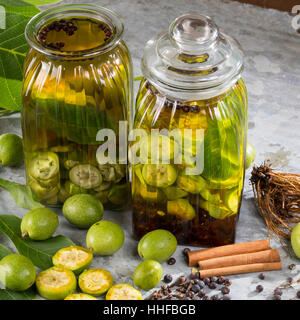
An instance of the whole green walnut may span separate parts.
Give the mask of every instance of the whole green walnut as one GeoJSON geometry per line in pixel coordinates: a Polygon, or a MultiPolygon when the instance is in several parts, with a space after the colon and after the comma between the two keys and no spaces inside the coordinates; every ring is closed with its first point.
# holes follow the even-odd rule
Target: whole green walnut
{"type": "Polygon", "coordinates": [[[8,133],[0,135],[0,163],[4,166],[15,166],[20,163],[23,159],[24,158],[23,145],[22,139],[18,136],[14,134],[8,133]]]}
{"type": "Polygon", "coordinates": [[[38,208],[28,212],[23,218],[21,222],[21,231],[23,237],[30,236],[28,237],[34,240],[45,240],[50,238],[56,230],[58,226],[59,222],[57,214],[53,211],[47,208],[38,208]]]}
{"type": "Polygon", "coordinates": [[[158,229],[150,232],[144,235],[141,239],[138,244],[138,253],[140,257],[144,260],[149,260],[147,259],[155,260],[159,262],[163,262],[170,258],[175,251],[177,246],[177,241],[174,235],[170,232],[162,229],[158,229]]]}
{"type": "Polygon", "coordinates": [[[18,291],[24,291],[31,287],[35,281],[36,277],[36,271],[34,266],[32,262],[26,257],[22,255],[18,254],[10,254],[3,258],[0,262],[0,282],[7,288],[11,290],[18,291]]]}

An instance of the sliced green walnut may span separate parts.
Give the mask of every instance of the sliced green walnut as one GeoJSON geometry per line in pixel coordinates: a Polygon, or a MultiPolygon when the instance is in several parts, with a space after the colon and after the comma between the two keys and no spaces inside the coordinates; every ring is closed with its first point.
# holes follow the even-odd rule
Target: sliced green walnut
{"type": "Polygon", "coordinates": [[[167,206],[167,210],[168,214],[174,215],[182,219],[187,220],[191,220],[195,218],[196,214],[195,210],[188,200],[184,199],[178,199],[176,200],[168,201],[167,206]]]}
{"type": "Polygon", "coordinates": [[[224,219],[227,217],[236,213],[229,210],[224,206],[219,204],[219,205],[203,200],[199,200],[199,206],[203,209],[208,212],[210,216],[216,219],[224,219]]]}
{"type": "Polygon", "coordinates": [[[185,175],[184,173],[180,173],[177,179],[177,186],[181,189],[193,194],[197,194],[201,192],[205,187],[206,186],[206,182],[205,179],[200,176],[185,175]]]}
{"type": "Polygon", "coordinates": [[[142,169],[143,165],[141,164],[136,164],[138,165],[134,165],[133,168],[135,174],[139,180],[141,184],[145,187],[147,186],[147,185],[142,175],[142,169]]]}
{"type": "Polygon", "coordinates": [[[82,164],[74,167],[70,170],[69,175],[71,182],[80,187],[84,189],[92,189],[97,187],[101,185],[102,181],[102,176],[98,169],[94,166],[89,164],[82,164]]]}
{"type": "Polygon", "coordinates": [[[64,300],[96,300],[98,299],[90,295],[82,293],[77,293],[79,294],[71,294],[67,296],[64,300]]]}
{"type": "Polygon", "coordinates": [[[153,135],[151,136],[143,137],[140,142],[140,154],[146,156],[153,161],[161,160],[163,161],[172,160],[177,157],[179,151],[179,147],[176,141],[174,141],[168,137],[164,135],[153,135]]]}
{"type": "Polygon", "coordinates": [[[159,189],[151,186],[143,186],[142,184],[139,188],[139,192],[142,198],[147,201],[154,201],[156,202],[163,201],[164,197],[164,196],[163,192],[159,189]]]}
{"type": "Polygon", "coordinates": [[[165,188],[171,185],[176,181],[177,175],[176,169],[172,165],[168,164],[145,164],[143,167],[142,171],[142,175],[145,181],[148,185],[161,188],[165,188]]]}
{"type": "Polygon", "coordinates": [[[69,170],[73,168],[75,166],[79,164],[79,161],[73,160],[72,160],[68,159],[70,160],[66,160],[65,159],[64,164],[65,169],[69,170]]]}
{"type": "Polygon", "coordinates": [[[117,284],[110,288],[106,295],[106,300],[143,300],[141,292],[134,288],[132,285],[128,284],[117,284]]]}
{"type": "Polygon", "coordinates": [[[109,182],[111,182],[118,183],[125,175],[126,168],[122,165],[116,164],[99,164],[98,167],[100,172],[102,176],[104,181],[109,182]]]}
{"type": "Polygon", "coordinates": [[[179,188],[174,186],[171,186],[164,189],[163,190],[163,191],[166,195],[168,200],[174,200],[186,197],[188,194],[188,192],[179,188]]]}
{"type": "Polygon", "coordinates": [[[200,191],[200,194],[202,198],[210,202],[217,204],[221,202],[221,198],[219,193],[214,192],[214,193],[210,191],[211,190],[205,188],[200,191]]]}
{"type": "Polygon", "coordinates": [[[51,152],[40,152],[30,161],[28,167],[29,175],[31,176],[38,181],[48,181],[56,177],[59,173],[59,159],[57,155],[55,153],[51,152]]]}
{"type": "Polygon", "coordinates": [[[221,180],[209,179],[207,184],[210,189],[231,189],[238,186],[241,177],[240,173],[237,173],[237,174],[225,180],[221,180]]]}
{"type": "Polygon", "coordinates": [[[116,205],[122,205],[126,203],[127,203],[129,192],[129,187],[127,184],[123,184],[121,185],[115,185],[109,190],[108,197],[107,197],[110,202],[116,205]]]}
{"type": "Polygon", "coordinates": [[[82,247],[78,246],[71,246],[69,247],[60,249],[52,258],[53,265],[59,267],[73,271],[75,274],[79,274],[90,266],[93,258],[93,256],[92,252],[82,247]]]}
{"type": "Polygon", "coordinates": [[[38,199],[40,199],[45,200],[50,199],[58,194],[59,192],[60,191],[58,186],[52,187],[53,186],[45,187],[41,186],[36,180],[30,180],[28,184],[38,199]]]}
{"type": "Polygon", "coordinates": [[[227,191],[226,190],[225,198],[224,202],[226,207],[233,212],[235,212],[236,213],[238,211],[240,202],[240,197],[238,192],[238,188],[234,188],[227,191]]]}
{"type": "Polygon", "coordinates": [[[78,282],[80,288],[82,292],[96,296],[98,296],[104,294],[113,284],[113,278],[111,274],[106,270],[99,268],[97,269],[93,269],[87,270],[80,274],[78,282]]]}
{"type": "Polygon", "coordinates": [[[64,187],[67,193],[71,195],[80,194],[87,194],[88,192],[88,190],[81,187],[69,181],[66,181],[64,187]]]}
{"type": "Polygon", "coordinates": [[[36,279],[36,285],[38,293],[43,297],[50,300],[62,300],[75,291],[76,287],[76,279],[75,275],[72,271],[58,267],[52,267],[39,273],[36,279]]]}

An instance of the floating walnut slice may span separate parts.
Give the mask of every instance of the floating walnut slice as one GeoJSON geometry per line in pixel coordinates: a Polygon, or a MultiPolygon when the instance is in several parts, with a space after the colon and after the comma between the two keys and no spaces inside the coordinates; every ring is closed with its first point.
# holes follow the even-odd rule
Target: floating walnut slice
{"type": "Polygon", "coordinates": [[[253,168],[251,177],[250,179],[259,210],[266,224],[269,231],[270,236],[272,232],[279,238],[283,238],[290,239],[292,229],[294,225],[300,221],[300,174],[277,172],[265,163],[263,165],[253,168]]]}

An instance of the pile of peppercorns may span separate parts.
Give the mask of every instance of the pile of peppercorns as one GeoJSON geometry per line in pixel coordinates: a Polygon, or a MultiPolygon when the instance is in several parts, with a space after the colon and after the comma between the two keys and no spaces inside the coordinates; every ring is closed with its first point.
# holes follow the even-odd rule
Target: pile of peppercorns
{"type": "MultiPolygon", "coordinates": [[[[167,284],[172,282],[173,280],[172,276],[168,274],[164,276],[163,280],[166,284],[162,285],[160,290],[154,291],[148,300],[171,300],[175,299],[184,300],[229,300],[231,299],[229,294],[230,292],[231,281],[227,278],[222,276],[217,277],[213,277],[201,279],[199,277],[199,272],[196,271],[191,273],[188,280],[185,276],[181,276],[173,283],[167,286],[167,284]],[[210,291],[218,288],[219,286],[220,294],[215,294],[211,296],[208,295],[210,291]]],[[[172,257],[166,262],[170,265],[174,265],[176,262],[175,258],[172,257]]],[[[186,247],[183,251],[184,256],[187,257],[187,254],[190,249],[186,247]]]]}
{"type": "MultiPolygon", "coordinates": [[[[50,43],[46,43],[47,35],[50,31],[54,31],[59,32],[62,30],[69,36],[72,36],[78,28],[74,24],[72,21],[68,21],[64,19],[59,20],[51,22],[50,24],[42,28],[39,32],[38,37],[41,42],[46,46],[53,49],[57,50],[61,50],[65,45],[65,43],[63,42],[50,43]]],[[[98,27],[104,31],[105,35],[104,41],[107,41],[112,35],[112,33],[108,26],[103,23],[98,23],[98,27]]]]}
{"type": "MultiPolygon", "coordinates": [[[[199,272],[195,273],[191,273],[188,280],[185,276],[180,276],[175,282],[169,285],[165,284],[161,286],[161,289],[153,292],[149,299],[150,300],[171,300],[175,299],[184,300],[230,300],[230,289],[231,281],[223,276],[206,278],[202,279],[199,278],[199,272]],[[217,289],[218,285],[220,290],[220,294],[215,294],[211,296],[208,295],[209,291],[217,289]]],[[[169,283],[173,280],[171,275],[165,275],[164,280],[165,283],[169,283]]]]}
{"type": "Polygon", "coordinates": [[[61,42],[51,43],[46,43],[46,40],[48,32],[55,30],[57,32],[61,31],[61,30],[65,31],[66,34],[70,36],[74,34],[75,31],[77,31],[77,28],[73,22],[64,20],[66,19],[61,19],[61,20],[52,22],[48,25],[42,28],[38,36],[40,41],[48,47],[55,49],[60,50],[65,46],[65,43],[61,42]]]}

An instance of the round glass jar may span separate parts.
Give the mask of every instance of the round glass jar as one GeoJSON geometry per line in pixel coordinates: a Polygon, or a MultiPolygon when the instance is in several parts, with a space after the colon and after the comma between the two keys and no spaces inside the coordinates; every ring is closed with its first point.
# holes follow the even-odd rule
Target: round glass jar
{"type": "Polygon", "coordinates": [[[147,136],[140,135],[138,142],[131,144],[131,155],[136,154],[140,161],[133,161],[132,178],[133,234],[138,239],[148,232],[155,229],[167,229],[176,236],[180,244],[216,246],[233,243],[235,238],[235,229],[239,214],[244,180],[246,139],[248,118],[247,111],[247,93],[241,74],[243,67],[243,54],[238,43],[230,37],[220,32],[212,20],[208,17],[195,14],[188,14],[177,18],[170,26],[168,31],[161,32],[147,43],[142,61],[143,80],[141,81],[137,97],[133,129],[143,129],[147,136]],[[145,153],[145,141],[150,146],[145,153]],[[156,133],[157,140],[151,140],[156,133]]]}
{"type": "Polygon", "coordinates": [[[119,140],[119,121],[127,121],[132,101],[132,89],[133,83],[131,58],[127,47],[122,39],[123,25],[118,16],[111,11],[98,6],[81,4],[60,6],[39,13],[28,23],[25,34],[30,47],[24,64],[22,125],[24,144],[27,183],[32,189],[39,200],[48,205],[60,205],[71,195],[81,193],[89,193],[99,198],[107,209],[120,210],[127,204],[130,192],[126,161],[118,152],[114,163],[104,163],[99,157],[98,148],[103,143],[97,135],[101,129],[110,129],[115,133],[117,144],[119,140]]]}

